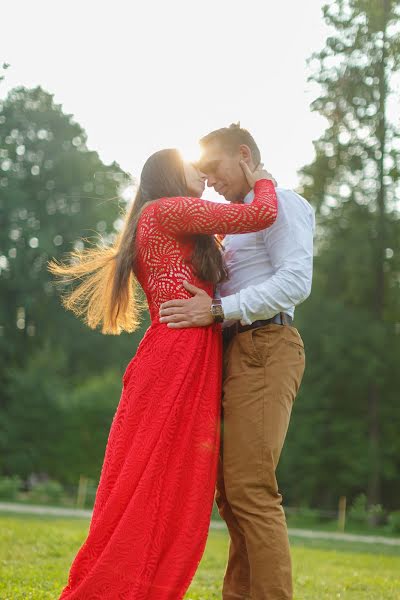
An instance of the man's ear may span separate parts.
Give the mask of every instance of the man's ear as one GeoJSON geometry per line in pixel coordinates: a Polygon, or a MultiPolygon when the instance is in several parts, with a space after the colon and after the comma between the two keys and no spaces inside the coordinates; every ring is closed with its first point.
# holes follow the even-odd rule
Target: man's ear
{"type": "Polygon", "coordinates": [[[247,145],[243,144],[241,144],[239,149],[240,159],[244,161],[249,167],[254,169],[255,166],[253,160],[252,154],[250,149],[247,145]]]}

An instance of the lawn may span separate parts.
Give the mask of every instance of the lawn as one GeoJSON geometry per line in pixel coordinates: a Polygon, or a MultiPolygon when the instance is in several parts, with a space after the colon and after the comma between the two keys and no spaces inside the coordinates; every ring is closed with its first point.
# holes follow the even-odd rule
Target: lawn
{"type": "MultiPolygon", "coordinates": [[[[332,542],[324,540],[303,540],[292,538],[292,549],[294,569],[295,600],[334,600],[338,599],[365,600],[400,600],[400,549],[394,547],[332,542]]],[[[65,582],[70,563],[87,531],[88,521],[77,519],[44,518],[0,515],[0,600],[55,600],[65,582]]],[[[227,536],[224,531],[211,531],[206,551],[197,574],[186,596],[186,600],[221,600],[220,592],[227,550],[227,536]]]]}

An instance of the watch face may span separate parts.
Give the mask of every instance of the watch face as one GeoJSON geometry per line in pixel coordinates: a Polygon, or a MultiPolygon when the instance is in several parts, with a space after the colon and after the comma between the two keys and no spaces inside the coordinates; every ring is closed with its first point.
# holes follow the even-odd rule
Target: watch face
{"type": "Polygon", "coordinates": [[[212,314],[216,322],[221,322],[225,319],[224,318],[223,308],[221,304],[213,304],[212,307],[212,314]]]}

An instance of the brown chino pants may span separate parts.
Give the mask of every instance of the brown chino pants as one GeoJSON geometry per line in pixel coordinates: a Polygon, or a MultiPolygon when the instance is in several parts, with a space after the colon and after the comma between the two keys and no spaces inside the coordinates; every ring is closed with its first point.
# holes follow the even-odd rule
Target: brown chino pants
{"type": "Polygon", "coordinates": [[[295,328],[285,325],[271,324],[263,327],[237,334],[224,350],[223,421],[221,452],[218,473],[216,500],[221,517],[226,521],[230,535],[229,557],[223,585],[223,600],[292,600],[291,562],[286,523],[275,473],[288,427],[293,403],[302,379],[305,364],[304,347],[301,337],[295,328]]]}

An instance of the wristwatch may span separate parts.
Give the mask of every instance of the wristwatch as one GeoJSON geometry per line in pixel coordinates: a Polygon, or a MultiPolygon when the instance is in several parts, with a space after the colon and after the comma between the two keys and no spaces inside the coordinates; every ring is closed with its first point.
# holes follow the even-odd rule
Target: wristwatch
{"type": "Polygon", "coordinates": [[[222,323],[224,320],[224,313],[221,299],[215,297],[212,301],[210,310],[214,320],[214,322],[218,323],[222,323]]]}

